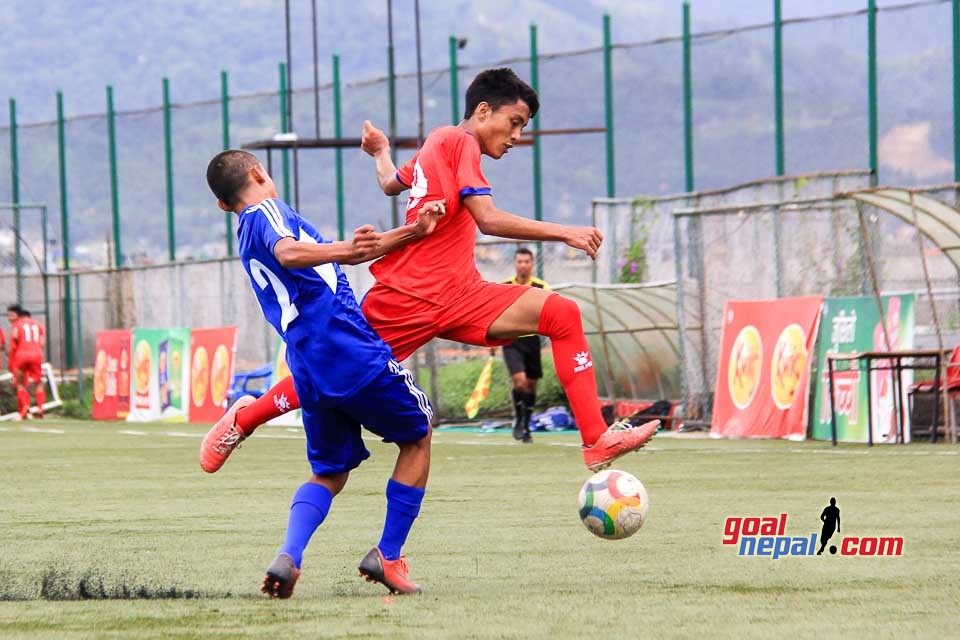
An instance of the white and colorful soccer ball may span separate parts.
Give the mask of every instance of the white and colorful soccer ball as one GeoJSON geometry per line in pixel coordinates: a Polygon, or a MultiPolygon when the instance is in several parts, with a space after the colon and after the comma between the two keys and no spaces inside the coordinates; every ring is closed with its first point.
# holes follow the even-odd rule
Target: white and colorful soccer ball
{"type": "Polygon", "coordinates": [[[580,518],[586,528],[599,537],[612,540],[626,538],[637,532],[646,521],[649,504],[648,494],[643,484],[634,476],[627,472],[611,469],[596,473],[582,487],[579,494],[580,518]]]}

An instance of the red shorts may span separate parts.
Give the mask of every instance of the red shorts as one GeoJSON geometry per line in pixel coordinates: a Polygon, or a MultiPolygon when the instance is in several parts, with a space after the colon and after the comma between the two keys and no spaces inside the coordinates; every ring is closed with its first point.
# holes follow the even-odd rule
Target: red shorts
{"type": "Polygon", "coordinates": [[[41,381],[41,372],[42,356],[23,356],[15,355],[10,362],[10,368],[14,375],[15,379],[19,378],[23,380],[23,384],[38,383],[41,381]]]}
{"type": "Polygon", "coordinates": [[[511,343],[515,339],[493,340],[486,338],[491,324],[524,293],[530,289],[526,286],[502,284],[481,281],[466,288],[450,302],[443,305],[426,301],[377,283],[367,294],[362,303],[362,311],[371,325],[391,348],[396,359],[401,362],[433,338],[437,337],[479,346],[497,346],[511,343]]]}

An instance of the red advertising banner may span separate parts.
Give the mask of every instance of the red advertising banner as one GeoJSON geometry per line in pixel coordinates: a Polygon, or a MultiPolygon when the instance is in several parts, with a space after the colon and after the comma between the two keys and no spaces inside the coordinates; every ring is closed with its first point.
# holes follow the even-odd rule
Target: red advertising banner
{"type": "Polygon", "coordinates": [[[726,437],[804,438],[808,405],[809,363],[817,332],[823,299],[819,296],[758,301],[728,301],[725,306],[711,434],[726,437]]]}
{"type": "Polygon", "coordinates": [[[214,422],[222,416],[227,407],[227,395],[233,379],[236,347],[237,328],[233,326],[205,329],[195,329],[191,331],[189,403],[189,422],[214,422]]]}
{"type": "Polygon", "coordinates": [[[130,409],[131,341],[132,331],[123,329],[99,331],[96,336],[96,354],[94,368],[92,417],[97,420],[122,420],[126,418],[130,409]]]}

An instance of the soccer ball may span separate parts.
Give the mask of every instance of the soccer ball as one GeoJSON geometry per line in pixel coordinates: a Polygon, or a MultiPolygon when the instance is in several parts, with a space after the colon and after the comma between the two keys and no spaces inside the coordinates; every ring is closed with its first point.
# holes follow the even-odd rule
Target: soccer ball
{"type": "Polygon", "coordinates": [[[611,469],[596,473],[582,487],[579,494],[580,518],[586,528],[599,537],[612,540],[627,538],[637,532],[645,522],[649,506],[649,499],[646,489],[638,479],[627,472],[611,469]]]}

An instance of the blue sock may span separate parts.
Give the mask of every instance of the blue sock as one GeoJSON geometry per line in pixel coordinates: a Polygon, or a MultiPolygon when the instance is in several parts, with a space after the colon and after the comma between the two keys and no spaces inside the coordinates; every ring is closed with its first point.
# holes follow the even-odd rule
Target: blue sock
{"type": "Polygon", "coordinates": [[[414,522],[418,515],[425,492],[423,489],[405,485],[390,479],[386,487],[387,509],[383,533],[378,548],[387,560],[396,560],[400,557],[401,551],[414,522]]]}
{"type": "Polygon", "coordinates": [[[279,552],[288,554],[293,560],[298,569],[301,565],[303,553],[312,535],[326,517],[333,499],[331,492],[324,486],[309,481],[299,487],[292,500],[285,540],[279,552]]]}

